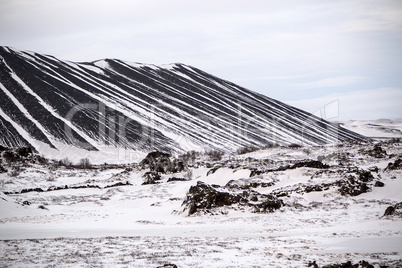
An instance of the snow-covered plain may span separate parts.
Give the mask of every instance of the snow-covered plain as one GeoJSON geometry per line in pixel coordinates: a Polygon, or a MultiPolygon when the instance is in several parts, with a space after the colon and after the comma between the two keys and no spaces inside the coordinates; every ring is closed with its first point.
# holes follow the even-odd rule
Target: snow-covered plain
{"type": "Polygon", "coordinates": [[[9,169],[9,173],[0,173],[0,263],[0,267],[156,267],[171,263],[181,267],[306,267],[314,261],[320,266],[338,263],[367,261],[376,266],[402,267],[402,218],[399,214],[382,217],[386,208],[402,201],[402,169],[386,170],[387,165],[401,158],[402,143],[395,141],[380,142],[381,147],[388,155],[378,158],[368,155],[367,151],[373,149],[375,143],[333,145],[329,146],[293,148],[283,147],[270,148],[241,155],[225,155],[221,161],[213,162],[201,158],[188,165],[193,174],[189,176],[187,171],[163,174],[160,182],[156,184],[142,185],[144,173],[148,171],[135,164],[107,167],[100,165],[92,169],[83,169],[56,167],[52,164],[22,164],[19,172],[11,174],[12,168],[3,162],[3,166],[9,169]],[[269,186],[254,188],[257,192],[266,194],[287,191],[288,195],[280,197],[284,204],[281,208],[271,213],[256,213],[233,206],[216,209],[209,213],[189,215],[182,205],[190,187],[196,185],[198,181],[223,186],[231,180],[243,181],[253,179],[269,183],[269,186]],[[342,195],[335,185],[321,191],[299,191],[307,186],[331,183],[345,176],[341,171],[354,166],[369,171],[375,179],[367,183],[371,190],[356,196],[342,195]],[[331,167],[326,170],[308,167],[303,167],[274,171],[278,168],[307,159],[320,160],[331,167]],[[171,177],[182,178],[191,176],[189,181],[167,181],[171,177]],[[374,187],[376,180],[384,183],[384,187],[374,187]],[[266,170],[257,175],[252,174],[252,170],[266,170]],[[21,190],[40,188],[44,192],[21,190]],[[208,172],[215,167],[215,173],[208,172]]]}
{"type": "Polygon", "coordinates": [[[382,139],[387,138],[402,138],[402,118],[397,119],[383,119],[362,121],[358,121],[352,120],[340,123],[345,128],[368,137],[374,138],[378,139],[378,138],[382,139]]]}

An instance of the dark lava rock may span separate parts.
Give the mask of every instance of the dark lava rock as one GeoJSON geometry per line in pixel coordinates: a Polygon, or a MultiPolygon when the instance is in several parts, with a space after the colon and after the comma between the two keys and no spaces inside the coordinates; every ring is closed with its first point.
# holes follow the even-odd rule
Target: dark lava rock
{"type": "Polygon", "coordinates": [[[175,173],[176,172],[180,172],[184,170],[185,166],[183,160],[178,159],[174,159],[172,162],[170,158],[171,156],[170,154],[157,151],[149,153],[140,163],[140,166],[145,169],[145,168],[149,168],[151,172],[152,171],[164,173],[171,172],[175,173]]]}
{"type": "Polygon", "coordinates": [[[377,166],[373,166],[373,167],[368,168],[369,171],[377,173],[379,172],[379,168],[377,166]]]}
{"type": "Polygon", "coordinates": [[[336,185],[340,187],[339,192],[343,195],[357,196],[358,195],[369,192],[371,189],[369,185],[366,183],[373,181],[374,179],[373,174],[372,176],[371,172],[364,170],[358,169],[355,171],[353,171],[345,178],[336,182],[336,185]]]}
{"type": "Polygon", "coordinates": [[[24,206],[28,206],[32,204],[31,203],[30,201],[23,201],[22,205],[24,206]]]}
{"type": "Polygon", "coordinates": [[[393,206],[391,206],[387,207],[385,211],[383,216],[381,217],[390,216],[402,216],[402,202],[401,202],[399,203],[398,203],[393,206]]]}
{"type": "Polygon", "coordinates": [[[339,192],[343,195],[346,196],[346,195],[355,196],[368,192],[370,188],[367,184],[356,179],[354,176],[350,175],[350,176],[345,179],[346,180],[341,180],[337,182],[338,186],[340,186],[339,192]]]}
{"type": "Polygon", "coordinates": [[[289,165],[280,167],[271,171],[284,171],[290,169],[294,169],[303,167],[307,167],[321,169],[325,169],[331,167],[327,165],[322,163],[322,162],[314,160],[309,160],[305,161],[299,162],[290,166],[289,165]]]}
{"type": "Polygon", "coordinates": [[[70,189],[79,189],[94,188],[100,189],[102,188],[98,185],[92,185],[88,184],[86,185],[82,185],[70,186],[70,189]]]}
{"type": "Polygon", "coordinates": [[[273,195],[264,195],[252,190],[234,191],[229,188],[216,185],[209,185],[203,182],[199,181],[196,186],[191,186],[183,205],[185,207],[184,211],[188,210],[188,215],[191,215],[199,211],[210,212],[209,210],[214,208],[235,205],[239,205],[245,207],[251,207],[254,212],[266,213],[267,212],[272,212],[282,206],[282,202],[273,195]]]}
{"type": "Polygon", "coordinates": [[[386,185],[384,183],[380,181],[376,181],[374,185],[376,187],[383,187],[386,185]]]}
{"type": "Polygon", "coordinates": [[[308,185],[305,187],[305,191],[306,193],[313,192],[323,191],[323,186],[321,185],[308,185]]]}
{"type": "Polygon", "coordinates": [[[207,176],[208,176],[215,173],[218,169],[222,167],[221,165],[217,165],[215,166],[207,172],[207,176]]]}
{"type": "Polygon", "coordinates": [[[171,166],[170,156],[172,156],[170,154],[157,151],[149,153],[140,163],[141,168],[148,168],[151,170],[149,171],[161,172],[165,173],[167,169],[167,168],[171,166]]]}
{"type": "Polygon", "coordinates": [[[256,170],[252,171],[250,177],[264,173],[268,172],[285,171],[290,169],[294,169],[304,167],[314,168],[321,169],[327,169],[331,166],[322,163],[321,161],[311,160],[306,160],[290,165],[282,166],[276,169],[272,169],[264,171],[260,171],[256,170]]]}
{"type": "Polygon", "coordinates": [[[172,177],[173,178],[169,178],[167,182],[182,181],[188,181],[188,180],[184,178],[180,178],[172,177]]]}
{"type": "Polygon", "coordinates": [[[390,170],[398,170],[402,169],[402,158],[398,158],[394,163],[390,162],[385,169],[385,170],[389,171],[390,170]]]}
{"type": "Polygon", "coordinates": [[[263,187],[265,187],[263,188],[272,186],[275,184],[272,182],[266,182],[259,179],[254,179],[250,178],[252,179],[248,179],[230,180],[225,186],[226,188],[235,189],[240,190],[238,189],[246,190],[252,188],[263,187]]]}
{"type": "Polygon", "coordinates": [[[4,173],[8,171],[1,165],[0,166],[0,173],[4,173]]]}
{"type": "Polygon", "coordinates": [[[121,182],[118,182],[114,184],[105,186],[104,188],[106,188],[104,189],[108,188],[123,186],[131,186],[132,184],[127,181],[125,183],[121,182]]]}
{"type": "Polygon", "coordinates": [[[285,171],[290,169],[294,169],[304,167],[314,168],[321,169],[327,169],[331,166],[322,163],[321,161],[311,160],[306,160],[293,164],[294,165],[289,165],[281,166],[275,169],[265,169],[261,170],[260,168],[256,169],[256,168],[251,169],[250,178],[265,173],[281,171],[285,171]]]}
{"type": "Polygon", "coordinates": [[[30,188],[28,189],[23,189],[19,192],[22,194],[22,193],[35,192],[44,192],[44,190],[40,188],[30,188]]]}
{"type": "MultiPolygon", "coordinates": [[[[352,168],[329,169],[318,171],[310,178],[315,181],[313,185],[311,182],[301,183],[292,187],[288,187],[285,189],[279,188],[271,192],[277,197],[288,196],[293,193],[303,194],[313,192],[317,192],[326,191],[332,188],[338,188],[339,194],[346,196],[356,196],[371,191],[373,184],[374,178],[371,172],[355,167],[350,167],[352,168]],[[326,182],[317,182],[322,178],[326,178],[326,182]]],[[[380,187],[380,181],[377,187],[380,187]]]]}
{"type": "Polygon", "coordinates": [[[237,203],[241,201],[245,202],[241,195],[235,195],[225,191],[222,189],[217,190],[212,186],[205,183],[198,181],[196,186],[191,186],[187,195],[186,199],[183,204],[188,206],[188,215],[194,214],[197,210],[202,209],[210,209],[213,207],[219,207],[227,205],[231,205],[237,203]]]}
{"type": "Polygon", "coordinates": [[[27,159],[30,155],[31,157],[33,152],[31,147],[20,147],[20,148],[10,149],[3,150],[1,153],[2,158],[6,161],[8,162],[12,162],[19,161],[23,159],[27,159]]]}
{"type": "Polygon", "coordinates": [[[374,177],[370,171],[365,170],[355,167],[351,167],[347,169],[328,170],[320,171],[313,175],[311,178],[319,178],[325,176],[329,178],[334,177],[342,177],[334,182],[324,183],[317,185],[307,186],[297,191],[299,193],[312,191],[316,191],[327,190],[333,187],[337,187],[341,195],[348,196],[355,196],[371,191],[371,187],[373,186],[374,177]]]}
{"type": "Polygon", "coordinates": [[[374,180],[374,178],[372,174],[371,173],[371,172],[364,170],[359,170],[361,169],[357,170],[356,174],[358,175],[358,179],[363,182],[369,182],[374,180]]]}
{"type": "Polygon", "coordinates": [[[307,167],[321,169],[325,169],[330,167],[329,165],[323,164],[323,163],[319,161],[312,160],[310,161],[305,161],[294,164],[291,168],[293,169],[301,167],[307,167]]]}
{"type": "Polygon", "coordinates": [[[376,158],[383,158],[387,156],[387,152],[384,150],[382,148],[379,144],[376,144],[373,149],[366,152],[368,155],[376,158]]]}
{"type": "Polygon", "coordinates": [[[177,265],[173,264],[164,264],[163,266],[159,266],[156,268],[178,268],[177,265]]]}
{"type": "Polygon", "coordinates": [[[39,204],[38,209],[47,210],[48,210],[44,205],[40,205],[39,204]]]}
{"type": "Polygon", "coordinates": [[[383,216],[387,216],[392,215],[395,213],[395,208],[393,206],[389,206],[385,211],[383,216]]]}
{"type": "Polygon", "coordinates": [[[322,267],[325,268],[373,268],[375,267],[368,262],[363,260],[358,263],[354,264],[353,265],[351,261],[348,261],[344,263],[338,264],[326,265],[322,267]]]}
{"type": "Polygon", "coordinates": [[[16,154],[20,156],[21,157],[27,157],[33,153],[32,150],[32,148],[28,147],[20,147],[15,150],[16,154]]]}
{"type": "Polygon", "coordinates": [[[161,177],[158,172],[152,171],[148,172],[147,172],[143,175],[144,181],[141,185],[154,184],[158,183],[157,181],[161,180],[161,177]]]}
{"type": "Polygon", "coordinates": [[[69,189],[69,188],[66,184],[63,188],[63,186],[55,187],[57,186],[52,186],[47,189],[47,191],[51,191],[62,190],[69,189]]]}

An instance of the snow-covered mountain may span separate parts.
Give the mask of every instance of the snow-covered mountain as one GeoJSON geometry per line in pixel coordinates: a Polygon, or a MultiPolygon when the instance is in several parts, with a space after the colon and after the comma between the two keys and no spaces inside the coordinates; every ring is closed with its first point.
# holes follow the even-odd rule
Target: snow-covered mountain
{"type": "Polygon", "coordinates": [[[37,53],[17,50],[9,47],[0,47],[0,144],[7,147],[30,146],[48,156],[50,151],[64,151],[68,148],[80,148],[84,150],[104,152],[112,148],[122,148],[138,151],[160,150],[182,152],[188,150],[214,150],[233,151],[240,147],[272,143],[287,144],[295,143],[311,145],[324,144],[340,140],[365,138],[360,135],[314,116],[306,112],[246,89],[185,64],[173,64],[160,66],[127,62],[115,59],[107,59],[85,63],[76,63],[37,53]]]}
{"type": "Polygon", "coordinates": [[[351,120],[340,123],[342,127],[365,136],[369,138],[378,139],[383,139],[402,138],[402,117],[397,119],[382,119],[362,121],[351,120]]]}

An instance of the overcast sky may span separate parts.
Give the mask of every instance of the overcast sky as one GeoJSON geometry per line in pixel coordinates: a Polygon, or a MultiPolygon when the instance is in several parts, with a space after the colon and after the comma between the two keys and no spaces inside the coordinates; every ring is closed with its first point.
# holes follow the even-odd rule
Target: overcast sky
{"type": "Polygon", "coordinates": [[[62,59],[81,62],[107,58],[116,58],[128,61],[159,64],[179,62],[191,65],[252,90],[311,112],[315,112],[333,120],[393,118],[402,118],[402,0],[371,0],[301,1],[205,0],[201,1],[179,0],[149,0],[145,1],[133,0],[0,0],[0,45],[52,55],[62,59]],[[330,116],[322,111],[332,106],[335,100],[339,109],[330,116]]]}

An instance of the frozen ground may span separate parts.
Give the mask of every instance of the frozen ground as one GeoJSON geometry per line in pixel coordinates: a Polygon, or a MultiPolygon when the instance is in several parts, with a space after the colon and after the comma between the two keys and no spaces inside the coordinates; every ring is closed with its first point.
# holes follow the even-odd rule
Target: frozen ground
{"type": "Polygon", "coordinates": [[[189,165],[192,175],[188,175],[188,171],[163,174],[158,184],[142,185],[144,173],[148,171],[136,165],[108,167],[98,166],[92,169],[73,169],[46,164],[21,163],[17,173],[0,173],[0,240],[0,267],[156,267],[171,263],[181,267],[306,267],[314,261],[320,266],[350,261],[354,263],[364,260],[376,266],[402,267],[402,218],[399,212],[393,215],[382,217],[386,209],[402,201],[402,169],[387,170],[387,166],[401,157],[402,143],[394,141],[379,144],[387,155],[377,158],[367,153],[375,147],[375,143],[306,148],[272,148],[241,155],[224,156],[223,160],[215,162],[200,159],[189,165]],[[250,179],[269,184],[264,186],[257,186],[252,189],[262,194],[276,193],[283,202],[283,207],[271,213],[256,213],[234,206],[228,206],[189,216],[182,205],[191,186],[197,185],[197,181],[223,186],[232,179],[242,183],[250,179]],[[356,166],[370,173],[374,179],[367,182],[369,191],[354,196],[341,194],[339,187],[331,183],[349,176],[348,170],[356,166]],[[307,167],[279,170],[278,168],[307,159],[318,160],[331,167],[323,169],[307,167]],[[307,191],[307,186],[331,185],[319,191],[307,191]],[[188,181],[167,181],[171,177],[182,178],[191,177],[188,181]],[[374,187],[376,181],[382,182],[384,187],[374,187]]]}
{"type": "Polygon", "coordinates": [[[343,127],[360,134],[373,138],[402,138],[402,119],[400,118],[398,119],[383,119],[363,121],[358,121],[352,120],[341,123],[343,127]]]}

